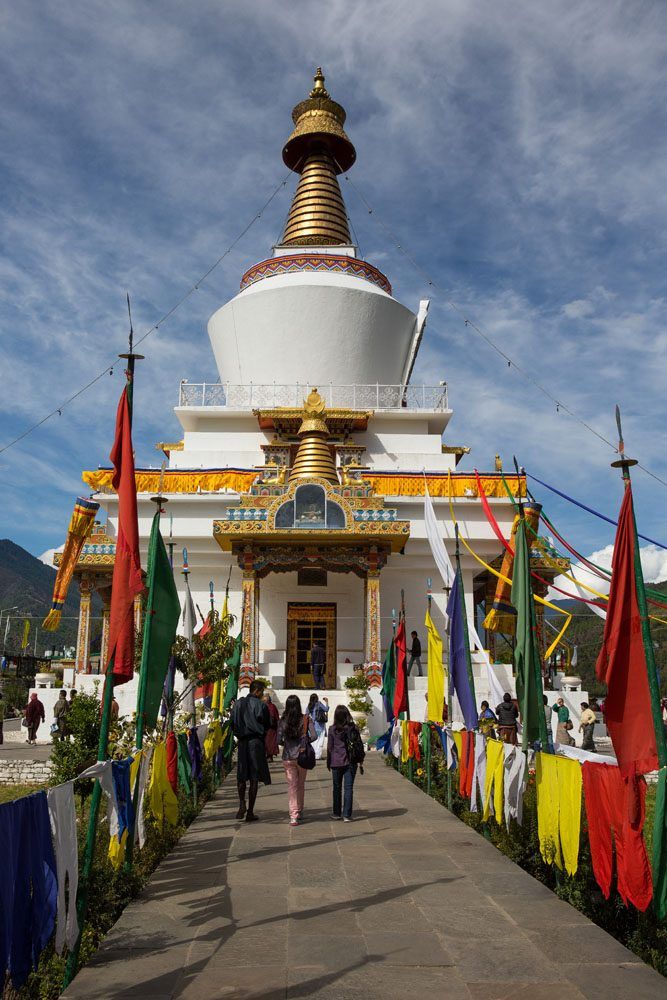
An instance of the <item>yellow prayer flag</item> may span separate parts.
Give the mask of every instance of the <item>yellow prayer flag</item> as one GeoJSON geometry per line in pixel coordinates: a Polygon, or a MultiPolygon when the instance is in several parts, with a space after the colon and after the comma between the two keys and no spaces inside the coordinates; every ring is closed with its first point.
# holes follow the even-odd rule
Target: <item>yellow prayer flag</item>
{"type": "Polygon", "coordinates": [[[443,721],[443,710],[445,693],[443,658],[443,645],[442,640],[431,618],[430,610],[426,610],[425,625],[428,635],[428,686],[427,690],[428,696],[427,715],[429,721],[441,726],[443,721]]]}
{"type": "Polygon", "coordinates": [[[25,618],[23,628],[23,633],[21,645],[21,649],[24,650],[27,648],[28,644],[30,629],[30,621],[25,618]]]}

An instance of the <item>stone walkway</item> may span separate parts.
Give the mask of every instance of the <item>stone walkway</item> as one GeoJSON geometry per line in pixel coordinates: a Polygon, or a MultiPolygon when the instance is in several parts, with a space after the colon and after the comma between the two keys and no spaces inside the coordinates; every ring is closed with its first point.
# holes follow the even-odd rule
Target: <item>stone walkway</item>
{"type": "Polygon", "coordinates": [[[234,782],[227,781],[157,872],[139,900],[127,908],[88,967],[82,970],[64,997],[91,1000],[186,998],[277,999],[291,998],[378,1000],[427,996],[469,1000],[623,1000],[635,996],[647,1000],[666,1000],[667,982],[592,923],[506,859],[496,849],[372,754],[367,759],[366,774],[357,778],[355,823],[330,822],[330,781],[321,762],[307,780],[307,823],[291,829],[286,820],[286,787],[280,766],[273,766],[274,785],[260,791],[257,824],[235,822],[234,782]]]}

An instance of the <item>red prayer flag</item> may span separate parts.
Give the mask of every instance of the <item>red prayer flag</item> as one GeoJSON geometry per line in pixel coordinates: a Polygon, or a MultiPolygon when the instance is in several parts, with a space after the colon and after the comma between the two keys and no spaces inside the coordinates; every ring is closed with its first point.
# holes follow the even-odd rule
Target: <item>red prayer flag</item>
{"type": "Polygon", "coordinates": [[[405,626],[404,618],[399,624],[394,640],[396,652],[396,681],[393,706],[395,718],[398,718],[399,714],[408,711],[407,661],[405,626]]]}
{"type": "MultiPolygon", "coordinates": [[[[194,696],[196,700],[213,696],[214,682],[202,684],[196,687],[194,696]]],[[[199,638],[204,637],[211,629],[211,614],[210,612],[197,634],[199,638]]],[[[201,660],[203,657],[201,653],[197,653],[197,658],[201,660]]]]}
{"type": "Polygon", "coordinates": [[[167,734],[166,743],[166,756],[167,776],[170,784],[175,794],[178,794],[178,759],[177,740],[173,730],[167,734]]]}
{"type": "Polygon", "coordinates": [[[605,719],[623,778],[630,779],[658,768],[657,744],[653,722],[646,655],[642,635],[642,626],[637,594],[636,572],[642,570],[636,563],[634,516],[631,483],[625,482],[625,491],[619,517],[612,562],[612,576],[603,641],[596,665],[597,678],[607,683],[608,692],[605,701],[605,719]]]}
{"type": "Polygon", "coordinates": [[[112,666],[112,674],[116,685],[124,683],[133,677],[135,636],[134,623],[134,597],[144,590],[140,561],[135,474],[129,407],[126,387],[121,395],[117,412],[115,441],[110,456],[114,469],[112,484],[118,495],[118,526],[110,608],[109,637],[109,662],[112,666]]]}

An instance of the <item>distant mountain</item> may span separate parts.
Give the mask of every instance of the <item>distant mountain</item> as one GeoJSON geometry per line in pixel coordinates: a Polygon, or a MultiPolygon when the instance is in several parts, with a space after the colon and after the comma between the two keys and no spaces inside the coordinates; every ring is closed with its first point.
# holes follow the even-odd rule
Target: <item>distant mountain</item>
{"type": "MultiPolygon", "coordinates": [[[[37,652],[42,655],[45,649],[76,645],[78,609],[78,587],[73,583],[63,609],[63,617],[60,628],[54,634],[41,631],[41,623],[50,609],[56,570],[53,566],[49,566],[9,539],[0,540],[0,608],[7,609],[17,606],[18,610],[10,613],[10,630],[8,635],[7,650],[17,653],[21,640],[24,616],[32,616],[28,651],[33,652],[36,626],[40,626],[37,641],[37,652]]],[[[99,622],[93,624],[93,649],[99,648],[99,622]]],[[[0,645],[4,639],[7,616],[3,615],[0,625],[0,645]]],[[[101,606],[98,599],[93,603],[93,615],[99,615],[101,606]]]]}
{"type": "MultiPolygon", "coordinates": [[[[577,666],[571,671],[581,677],[584,689],[599,695],[604,691],[604,686],[597,681],[595,674],[595,665],[601,645],[605,621],[597,615],[583,602],[564,600],[552,602],[573,614],[573,618],[565,638],[572,646],[577,645],[577,666]]],[[[651,620],[650,624],[657,669],[661,680],[661,692],[667,695],[667,625],[651,620]]],[[[667,610],[649,604],[649,614],[667,622],[667,610]]],[[[667,582],[650,583],[650,588],[665,594],[665,604],[667,604],[667,582]]],[[[548,616],[552,625],[559,626],[559,615],[549,612],[548,616]]],[[[554,635],[550,628],[549,635],[554,635]]]]}

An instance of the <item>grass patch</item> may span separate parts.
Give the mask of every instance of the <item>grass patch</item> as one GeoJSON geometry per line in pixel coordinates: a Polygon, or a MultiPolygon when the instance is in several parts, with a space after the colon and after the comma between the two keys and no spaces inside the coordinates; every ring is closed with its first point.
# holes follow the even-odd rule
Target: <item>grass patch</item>
{"type": "Polygon", "coordinates": [[[34,784],[15,784],[13,785],[0,785],[0,804],[12,801],[46,788],[46,785],[34,784]]]}

